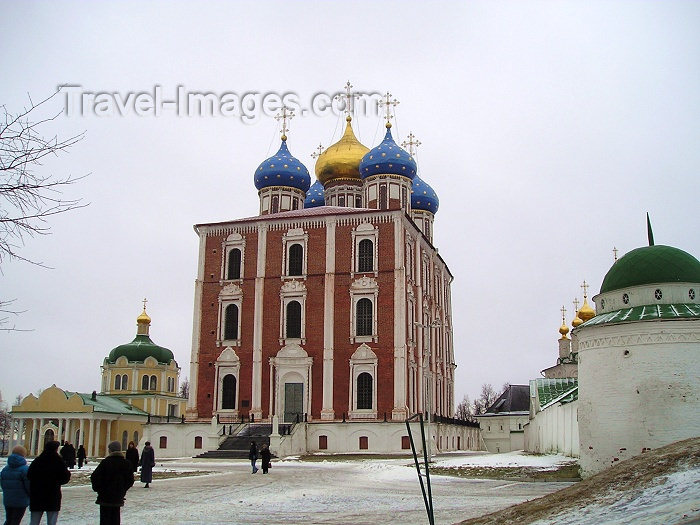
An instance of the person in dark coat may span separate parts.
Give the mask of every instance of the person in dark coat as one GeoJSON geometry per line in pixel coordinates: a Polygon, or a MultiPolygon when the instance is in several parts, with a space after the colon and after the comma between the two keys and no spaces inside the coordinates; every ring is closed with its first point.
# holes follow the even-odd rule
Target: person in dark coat
{"type": "Polygon", "coordinates": [[[84,462],[87,463],[86,459],[87,459],[86,449],[85,451],[84,445],[80,444],[77,453],[78,469],[82,468],[84,462]]]}
{"type": "Polygon", "coordinates": [[[29,483],[27,476],[28,467],[26,459],[26,450],[22,445],[18,445],[13,448],[11,455],[7,458],[7,464],[0,472],[0,484],[3,494],[3,502],[5,509],[6,518],[5,525],[19,525],[30,502],[29,483]]]}
{"type": "Polygon", "coordinates": [[[65,463],[68,468],[71,469],[75,467],[76,459],[76,449],[71,443],[66,441],[63,447],[60,452],[61,456],[65,463]]]}
{"type": "Polygon", "coordinates": [[[250,447],[249,454],[249,458],[251,462],[252,470],[252,474],[254,474],[259,470],[256,466],[256,462],[258,458],[258,451],[256,443],[252,440],[250,447]]]}
{"type": "Polygon", "coordinates": [[[149,485],[152,481],[152,470],[155,465],[155,457],[154,450],[151,446],[149,441],[146,441],[141,456],[141,460],[140,462],[141,466],[140,481],[146,484],[144,488],[149,488],[149,485]]]}
{"type": "Polygon", "coordinates": [[[263,444],[260,450],[260,454],[263,474],[267,474],[270,466],[271,454],[268,444],[263,444]]]}
{"type": "Polygon", "coordinates": [[[61,505],[61,485],[66,484],[70,480],[71,474],[58,452],[59,441],[48,441],[45,446],[43,452],[33,460],[28,469],[27,476],[30,482],[30,502],[31,524],[39,524],[45,511],[47,515],[47,525],[56,525],[61,505]]]}
{"type": "Polygon", "coordinates": [[[122,454],[121,445],[117,440],[108,444],[109,455],[100,462],[91,475],[92,488],[97,494],[96,503],[100,505],[100,525],[120,525],[120,514],[121,508],[124,504],[126,492],[134,484],[134,477],[132,467],[122,454]]]}
{"type": "Polygon", "coordinates": [[[134,442],[130,441],[127,449],[125,455],[126,460],[131,464],[132,468],[132,472],[136,472],[138,468],[139,462],[139,454],[134,442]]]}

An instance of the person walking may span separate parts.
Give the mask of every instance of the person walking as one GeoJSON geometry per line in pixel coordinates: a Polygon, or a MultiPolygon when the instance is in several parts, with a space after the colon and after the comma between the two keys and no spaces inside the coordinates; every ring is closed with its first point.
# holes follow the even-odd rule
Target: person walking
{"type": "Polygon", "coordinates": [[[131,464],[122,454],[120,442],[114,441],[108,444],[108,456],[101,461],[90,476],[93,491],[97,492],[97,498],[96,502],[100,507],[100,525],[120,525],[120,514],[121,508],[124,504],[126,492],[133,486],[134,478],[131,464]]]}
{"type": "Polygon", "coordinates": [[[7,464],[0,472],[0,484],[3,494],[3,502],[5,509],[6,518],[5,525],[19,525],[30,502],[29,483],[27,476],[28,467],[26,459],[26,450],[22,445],[18,445],[13,448],[10,456],[8,456],[7,464]]]}
{"type": "Polygon", "coordinates": [[[47,512],[47,525],[56,525],[61,505],[61,485],[67,484],[70,479],[71,473],[58,453],[59,441],[50,441],[45,444],[43,452],[33,460],[28,469],[27,476],[30,483],[30,525],[39,525],[44,512],[47,512]]]}
{"type": "Polygon", "coordinates": [[[78,469],[82,468],[84,462],[87,463],[86,459],[87,459],[86,451],[84,447],[85,446],[81,444],[78,449],[77,452],[78,469]]]}
{"type": "Polygon", "coordinates": [[[149,488],[149,484],[152,483],[152,470],[155,465],[155,455],[154,450],[151,446],[149,441],[146,441],[141,456],[141,466],[140,481],[146,484],[144,488],[149,488]]]}
{"type": "Polygon", "coordinates": [[[132,468],[132,472],[137,472],[139,461],[139,454],[135,444],[133,441],[130,441],[127,449],[125,455],[126,460],[131,464],[132,468]]]}
{"type": "Polygon", "coordinates": [[[267,474],[270,466],[271,454],[268,444],[263,444],[260,450],[260,454],[263,474],[267,474]]]}
{"type": "Polygon", "coordinates": [[[252,440],[250,447],[249,454],[249,458],[251,462],[252,470],[252,474],[254,474],[259,470],[256,466],[256,462],[258,458],[258,451],[256,443],[252,440]]]}
{"type": "Polygon", "coordinates": [[[63,447],[60,452],[62,458],[69,469],[75,468],[76,458],[76,450],[74,446],[70,442],[66,441],[63,447]]]}

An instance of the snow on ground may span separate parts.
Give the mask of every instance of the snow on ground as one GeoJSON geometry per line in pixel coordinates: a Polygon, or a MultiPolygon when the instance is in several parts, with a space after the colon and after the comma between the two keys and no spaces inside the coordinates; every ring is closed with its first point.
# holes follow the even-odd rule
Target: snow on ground
{"type": "Polygon", "coordinates": [[[610,525],[655,525],[665,523],[679,524],[700,522],[700,469],[696,468],[671,474],[665,477],[665,482],[638,491],[612,492],[601,501],[582,508],[577,512],[569,511],[534,522],[530,525],[548,525],[552,523],[559,525],[596,525],[602,523],[610,525]]]}
{"type": "Polygon", "coordinates": [[[560,454],[542,455],[528,454],[521,450],[505,453],[492,454],[480,452],[478,453],[472,452],[451,456],[435,461],[435,466],[444,467],[491,467],[495,468],[512,467],[529,467],[541,470],[555,470],[561,466],[574,463],[578,460],[560,454]]]}

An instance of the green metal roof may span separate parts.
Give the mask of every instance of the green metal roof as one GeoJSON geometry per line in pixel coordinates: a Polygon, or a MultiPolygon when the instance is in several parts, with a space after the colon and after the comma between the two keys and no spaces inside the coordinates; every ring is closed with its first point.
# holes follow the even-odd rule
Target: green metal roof
{"type": "Polygon", "coordinates": [[[576,378],[540,378],[531,381],[531,392],[534,387],[537,391],[537,397],[542,410],[555,402],[568,403],[578,399],[578,383],[576,378]]]}
{"type": "MultiPolygon", "coordinates": [[[[99,412],[115,414],[148,416],[148,413],[131,405],[114,396],[101,394],[97,394],[95,400],[92,399],[92,394],[77,392],[86,406],[93,406],[93,412],[99,412]]],[[[75,393],[66,391],[67,398],[71,396],[75,393]]]]}
{"type": "Polygon", "coordinates": [[[606,275],[601,286],[600,294],[633,286],[661,283],[674,283],[679,282],[700,283],[700,263],[696,258],[684,251],[673,247],[661,245],[654,245],[635,249],[629,252],[615,262],[606,275]]]}
{"type": "Polygon", "coordinates": [[[689,319],[700,318],[700,305],[693,303],[679,303],[675,304],[662,304],[638,306],[631,308],[627,308],[603,314],[598,315],[577,328],[597,325],[639,321],[658,320],[689,319]]]}
{"type": "Polygon", "coordinates": [[[173,353],[168,349],[154,344],[148,335],[137,335],[132,342],[118,346],[112,350],[107,358],[108,363],[115,363],[119,357],[124,356],[131,362],[143,362],[148,357],[153,357],[160,363],[167,364],[174,359],[173,353]]]}

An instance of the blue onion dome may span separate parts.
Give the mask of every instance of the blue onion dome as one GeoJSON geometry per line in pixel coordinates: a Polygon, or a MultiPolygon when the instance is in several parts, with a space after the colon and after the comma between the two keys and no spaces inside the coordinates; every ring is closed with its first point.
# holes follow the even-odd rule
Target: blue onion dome
{"type": "Polygon", "coordinates": [[[318,179],[309,189],[306,194],[306,197],[304,201],[304,208],[312,208],[325,205],[324,187],[318,179]]]}
{"type": "Polygon", "coordinates": [[[410,154],[396,144],[391,134],[391,130],[388,125],[386,133],[383,141],[377,146],[364,155],[360,164],[360,174],[363,179],[376,174],[390,174],[401,175],[412,179],[415,177],[417,170],[416,162],[410,154]]]}
{"type": "Polygon", "coordinates": [[[415,210],[431,211],[434,215],[438,210],[439,206],[439,200],[433,188],[424,181],[417,175],[413,179],[412,183],[411,200],[411,208],[415,210]]]}
{"type": "Polygon", "coordinates": [[[299,160],[292,156],[287,147],[284,136],[281,145],[277,153],[260,164],[255,173],[255,187],[259,190],[267,187],[276,186],[284,186],[297,188],[305,192],[309,189],[310,183],[310,176],[308,170],[299,160]]]}

